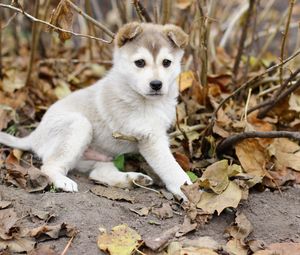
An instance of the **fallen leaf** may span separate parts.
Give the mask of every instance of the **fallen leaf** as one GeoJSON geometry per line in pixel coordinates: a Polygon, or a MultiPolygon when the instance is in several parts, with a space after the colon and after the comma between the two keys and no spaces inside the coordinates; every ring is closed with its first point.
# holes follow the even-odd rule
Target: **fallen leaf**
{"type": "Polygon", "coordinates": [[[195,81],[194,73],[191,71],[185,71],[187,72],[183,72],[179,75],[178,79],[179,87],[180,92],[182,92],[187,89],[191,87],[193,84],[194,79],[195,81]]]}
{"type": "Polygon", "coordinates": [[[0,210],[0,238],[3,240],[7,240],[12,239],[13,229],[14,228],[16,223],[18,220],[17,215],[13,208],[9,208],[11,209],[6,209],[0,210]]]}
{"type": "Polygon", "coordinates": [[[104,233],[99,236],[98,239],[97,243],[99,248],[103,251],[109,252],[110,255],[131,255],[134,250],[138,247],[142,240],[140,235],[134,230],[130,228],[126,225],[118,225],[120,226],[116,226],[112,229],[111,233],[104,233]]]}
{"type": "Polygon", "coordinates": [[[12,203],[11,201],[0,201],[0,209],[4,209],[10,206],[12,203]]]}
{"type": "Polygon", "coordinates": [[[245,245],[242,245],[240,240],[236,239],[232,239],[227,242],[225,247],[224,247],[227,253],[228,251],[229,255],[246,255],[248,254],[248,250],[245,245]]]}
{"type": "Polygon", "coordinates": [[[257,176],[261,177],[265,176],[266,173],[265,168],[268,158],[265,148],[263,148],[260,144],[257,139],[246,139],[236,145],[235,148],[237,156],[244,170],[248,173],[257,176]]]}
{"type": "Polygon", "coordinates": [[[131,211],[139,215],[140,216],[146,216],[148,215],[150,210],[148,209],[150,208],[144,207],[140,209],[134,209],[130,208],[130,212],[131,211]]]}
{"type": "Polygon", "coordinates": [[[205,237],[199,237],[196,239],[183,239],[182,241],[183,247],[192,247],[205,248],[217,251],[218,250],[221,248],[219,244],[215,240],[208,236],[203,236],[205,237]]]}
{"type": "Polygon", "coordinates": [[[218,253],[210,249],[203,248],[187,247],[188,248],[184,248],[181,250],[181,254],[194,255],[218,255],[218,253]]]}
{"type": "Polygon", "coordinates": [[[17,236],[10,240],[1,240],[0,238],[0,250],[3,250],[7,249],[12,252],[20,253],[32,251],[30,250],[34,249],[34,247],[36,242],[31,239],[32,238],[26,237],[19,237],[17,236]]]}
{"type": "Polygon", "coordinates": [[[50,214],[49,212],[33,209],[31,209],[30,214],[31,216],[36,217],[41,220],[48,221],[52,218],[56,216],[54,214],[50,214]]]}
{"type": "Polygon", "coordinates": [[[199,183],[196,182],[196,183],[189,185],[185,184],[181,186],[181,189],[182,191],[186,196],[191,203],[196,204],[199,202],[201,197],[202,191],[200,190],[199,183]]]}
{"type": "Polygon", "coordinates": [[[179,226],[175,226],[165,231],[157,236],[153,236],[145,238],[145,240],[144,240],[147,247],[148,247],[154,251],[161,250],[165,247],[166,247],[170,240],[174,238],[176,233],[179,231],[180,227],[179,226]]]}
{"type": "Polygon", "coordinates": [[[186,216],[185,216],[183,224],[181,225],[179,230],[175,235],[175,237],[180,237],[196,229],[197,225],[197,223],[193,223],[192,224],[191,219],[186,216]]]}
{"type": "Polygon", "coordinates": [[[221,160],[207,167],[199,181],[201,187],[210,189],[214,191],[215,193],[220,194],[226,189],[229,184],[228,171],[228,161],[226,160],[221,160]]]}
{"type": "Polygon", "coordinates": [[[235,183],[231,181],[230,181],[227,187],[222,194],[218,194],[203,192],[200,201],[197,205],[197,207],[202,209],[203,211],[207,213],[212,214],[216,211],[218,212],[218,216],[225,208],[230,207],[236,208],[238,205],[242,197],[242,191],[239,186],[235,183]]]}
{"type": "Polygon", "coordinates": [[[133,197],[122,189],[120,189],[113,187],[106,187],[99,185],[97,185],[91,188],[91,192],[98,196],[104,197],[109,199],[112,200],[125,201],[129,202],[134,203],[134,197],[133,197]]]}
{"type": "Polygon", "coordinates": [[[67,83],[63,80],[59,80],[61,79],[57,80],[56,80],[55,84],[56,86],[54,90],[54,92],[57,98],[60,99],[61,99],[69,95],[70,93],[71,95],[71,91],[68,83],[67,83]]]}
{"type": "Polygon", "coordinates": [[[32,237],[36,238],[37,240],[42,241],[54,239],[58,239],[60,237],[64,236],[71,237],[75,236],[77,232],[76,228],[68,224],[64,223],[56,225],[43,225],[39,227],[33,229],[29,231],[29,235],[32,237]]]}
{"type": "Polygon", "coordinates": [[[268,148],[269,153],[270,155],[275,157],[276,159],[276,169],[282,169],[287,168],[285,167],[291,168],[297,171],[300,171],[300,147],[298,144],[287,139],[281,138],[283,139],[275,139],[275,140],[268,148]]]}
{"type": "Polygon", "coordinates": [[[184,10],[190,7],[193,2],[193,0],[176,0],[176,7],[182,10],[184,10]]]}
{"type": "Polygon", "coordinates": [[[28,255],[57,255],[59,254],[48,245],[42,245],[37,248],[29,252],[28,255]]]}
{"type": "Polygon", "coordinates": [[[294,255],[299,255],[300,247],[300,243],[289,243],[285,242],[283,243],[274,243],[267,246],[265,250],[255,252],[253,255],[294,255]]]}
{"type": "Polygon", "coordinates": [[[163,202],[162,207],[158,208],[152,208],[151,212],[157,216],[159,217],[157,218],[163,219],[172,218],[173,216],[173,211],[169,203],[164,203],[163,202]]]}
{"type": "Polygon", "coordinates": [[[300,96],[293,93],[292,92],[289,98],[289,110],[293,110],[297,112],[300,112],[300,96]]]}
{"type": "Polygon", "coordinates": [[[253,230],[252,224],[251,223],[247,218],[245,214],[241,213],[237,213],[236,216],[234,225],[229,227],[225,230],[229,235],[235,239],[236,239],[240,240],[242,245],[245,245],[244,241],[246,237],[250,236],[249,235],[253,230]]]}
{"type": "Polygon", "coordinates": [[[179,152],[174,152],[173,154],[175,158],[178,163],[182,168],[183,170],[188,171],[189,171],[191,166],[189,158],[184,154],[179,152]]]}

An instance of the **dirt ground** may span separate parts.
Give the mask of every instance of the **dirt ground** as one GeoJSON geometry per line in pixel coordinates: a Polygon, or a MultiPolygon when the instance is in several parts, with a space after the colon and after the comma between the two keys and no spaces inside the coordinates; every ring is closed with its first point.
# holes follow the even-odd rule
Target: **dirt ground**
{"type": "MultiPolygon", "coordinates": [[[[139,188],[128,192],[135,197],[135,203],[113,201],[106,198],[100,197],[95,195],[89,191],[94,184],[90,183],[86,177],[75,174],[71,177],[78,182],[80,193],[51,193],[51,192],[31,194],[17,188],[0,185],[0,193],[4,200],[8,200],[13,201],[13,205],[19,217],[26,215],[28,211],[33,209],[47,211],[55,214],[56,216],[51,222],[51,224],[56,224],[64,222],[75,225],[78,229],[79,233],[68,250],[67,254],[72,255],[82,254],[89,255],[93,255],[102,254],[98,248],[96,242],[99,231],[99,227],[104,227],[110,229],[115,226],[124,223],[135,229],[144,237],[159,235],[164,231],[183,221],[183,211],[179,211],[179,214],[174,214],[173,218],[162,220],[151,214],[145,217],[142,217],[129,210],[146,206],[147,207],[158,205],[166,200],[159,197],[156,193],[139,188]],[[152,221],[159,224],[150,224],[152,221]]],[[[290,187],[281,192],[276,191],[253,192],[249,195],[249,199],[241,204],[239,208],[246,215],[253,225],[254,230],[249,239],[260,239],[267,243],[289,241],[300,241],[300,188],[290,187]]],[[[226,210],[220,216],[214,215],[212,221],[186,237],[193,239],[200,236],[209,236],[213,238],[221,244],[225,243],[224,229],[234,221],[234,212],[230,210],[226,210]]],[[[61,252],[64,248],[69,240],[69,238],[61,238],[57,240],[43,242],[54,247],[57,252],[61,252]]],[[[31,227],[41,225],[41,222],[34,222],[29,221],[28,217],[24,217],[21,223],[31,227]]]]}

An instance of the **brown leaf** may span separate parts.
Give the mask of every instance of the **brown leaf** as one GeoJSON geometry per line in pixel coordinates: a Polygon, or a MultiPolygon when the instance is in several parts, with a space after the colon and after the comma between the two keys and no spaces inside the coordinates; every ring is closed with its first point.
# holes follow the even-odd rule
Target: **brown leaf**
{"type": "Polygon", "coordinates": [[[125,201],[129,202],[134,203],[134,197],[133,197],[122,189],[120,189],[113,187],[106,187],[99,185],[97,185],[91,188],[91,192],[98,196],[105,197],[111,200],[125,201]]]}
{"type": "Polygon", "coordinates": [[[161,219],[165,219],[174,217],[173,216],[173,211],[169,203],[164,203],[163,202],[162,207],[158,208],[154,208],[152,209],[152,213],[159,217],[161,219]]]}
{"type": "Polygon", "coordinates": [[[0,201],[0,209],[4,209],[10,206],[12,203],[11,201],[0,201]]]}
{"type": "Polygon", "coordinates": [[[295,255],[299,255],[300,247],[300,243],[290,243],[284,242],[286,243],[275,243],[268,245],[266,249],[264,250],[258,251],[253,254],[254,255],[295,255]]]}
{"type": "Polygon", "coordinates": [[[182,168],[183,170],[188,171],[189,171],[191,166],[189,158],[184,154],[177,151],[178,152],[174,152],[173,154],[175,158],[178,163],[182,168]]]}
{"type": "Polygon", "coordinates": [[[0,238],[0,250],[4,250],[7,249],[12,252],[20,253],[27,252],[31,251],[34,247],[35,245],[35,240],[34,242],[31,238],[25,237],[19,237],[17,236],[10,240],[1,240],[0,238]]]}
{"type": "Polygon", "coordinates": [[[155,251],[157,250],[161,250],[165,247],[166,247],[170,240],[174,238],[176,233],[179,231],[180,227],[179,226],[175,226],[165,231],[157,236],[152,236],[145,238],[145,242],[146,246],[155,251]]]}
{"type": "Polygon", "coordinates": [[[227,228],[225,231],[230,234],[230,236],[236,239],[240,240],[242,245],[245,245],[244,241],[247,236],[253,231],[253,228],[251,223],[243,213],[237,213],[236,216],[234,225],[227,228]]]}
{"type": "Polygon", "coordinates": [[[234,207],[235,209],[238,205],[242,197],[242,191],[239,186],[235,183],[231,181],[227,187],[224,191],[223,193],[219,194],[204,192],[203,193],[201,197],[200,201],[197,205],[197,207],[202,209],[203,211],[207,213],[212,214],[216,211],[218,212],[218,216],[225,208],[230,207],[234,207]]]}
{"type": "Polygon", "coordinates": [[[196,229],[197,225],[197,223],[192,223],[190,218],[189,218],[186,216],[185,216],[183,224],[181,225],[179,230],[175,235],[176,237],[180,237],[196,229]]]}
{"type": "Polygon", "coordinates": [[[148,215],[150,210],[148,209],[150,208],[144,207],[140,209],[136,209],[130,208],[130,212],[131,211],[139,215],[140,216],[146,216],[148,215]]]}
{"type": "Polygon", "coordinates": [[[265,149],[261,146],[257,139],[246,139],[236,145],[235,148],[237,156],[244,170],[248,173],[257,176],[261,177],[265,176],[266,173],[265,168],[268,158],[268,156],[265,149]]]}
{"type": "MultiPolygon", "coordinates": [[[[56,8],[52,13],[50,23],[58,27],[62,28],[66,30],[70,30],[72,28],[73,18],[73,13],[70,4],[65,0],[61,0],[57,7],[56,8]]],[[[64,42],[65,41],[71,38],[72,34],[65,32],[58,31],[60,40],[64,42]]]]}
{"type": "Polygon", "coordinates": [[[215,250],[215,251],[220,249],[221,247],[215,240],[208,236],[202,236],[204,237],[199,237],[196,239],[183,239],[182,243],[184,247],[190,247],[205,248],[215,250]]]}
{"type": "Polygon", "coordinates": [[[242,244],[240,240],[236,239],[232,239],[227,242],[225,247],[224,247],[226,251],[227,252],[231,255],[246,255],[248,254],[248,250],[245,245],[242,244]]]}
{"type": "Polygon", "coordinates": [[[32,229],[29,233],[31,237],[35,237],[37,240],[42,241],[54,239],[58,239],[60,237],[64,236],[71,237],[75,236],[77,232],[76,228],[68,224],[64,223],[56,225],[49,226],[51,225],[45,225],[32,229]]]}
{"type": "Polygon", "coordinates": [[[12,239],[12,236],[15,229],[16,229],[15,225],[18,220],[16,212],[15,213],[14,209],[11,208],[9,209],[0,210],[0,238],[4,240],[7,240],[12,239]]]}
{"type": "Polygon", "coordinates": [[[28,255],[57,255],[59,254],[48,245],[42,245],[37,248],[29,252],[28,255]]]}
{"type": "Polygon", "coordinates": [[[196,204],[200,201],[201,196],[202,192],[198,183],[199,182],[196,182],[190,185],[185,184],[181,186],[181,189],[182,191],[186,196],[191,203],[196,204]]]}

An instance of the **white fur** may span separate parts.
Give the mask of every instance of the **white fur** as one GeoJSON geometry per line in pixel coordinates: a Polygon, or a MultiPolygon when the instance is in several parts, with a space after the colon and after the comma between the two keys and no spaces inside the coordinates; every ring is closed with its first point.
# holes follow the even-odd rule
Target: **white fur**
{"type": "Polygon", "coordinates": [[[0,132],[0,143],[24,149],[30,149],[39,155],[43,161],[42,171],[47,174],[56,186],[66,191],[78,191],[77,184],[66,176],[69,170],[76,168],[82,171],[91,170],[90,178],[104,184],[121,187],[130,187],[133,180],[146,185],[152,184],[152,179],[140,173],[124,173],[118,171],[112,162],[97,162],[98,157],[94,155],[95,151],[105,155],[104,161],[119,154],[139,151],[165,184],[168,190],[177,195],[184,198],[179,186],[186,182],[190,183],[189,178],[175,160],[169,148],[168,137],[166,131],[171,125],[175,118],[175,109],[178,93],[176,78],[180,72],[180,63],[183,53],[181,49],[172,54],[169,48],[162,48],[155,59],[147,49],[142,47],[138,49],[135,54],[129,55],[125,48],[115,48],[113,67],[106,77],[89,87],[75,92],[51,106],[44,116],[38,128],[28,137],[23,139],[13,138],[0,132]],[[148,95],[151,89],[149,85],[151,80],[161,80],[163,84],[161,95],[153,96],[148,95]],[[113,139],[112,132],[118,132],[138,138],[140,142],[136,143],[113,139]],[[145,68],[137,68],[133,61],[142,58],[146,60],[145,68]],[[172,61],[171,67],[166,68],[161,65],[164,58],[172,61]],[[84,160],[84,156],[92,152],[95,158],[91,161],[84,160]]]}

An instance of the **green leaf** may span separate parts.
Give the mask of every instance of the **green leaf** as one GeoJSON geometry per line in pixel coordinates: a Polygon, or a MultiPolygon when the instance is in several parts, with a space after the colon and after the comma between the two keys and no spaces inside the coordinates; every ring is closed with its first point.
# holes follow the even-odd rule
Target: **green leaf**
{"type": "Polygon", "coordinates": [[[192,172],[191,171],[187,171],[186,173],[189,177],[192,182],[194,183],[198,178],[198,176],[192,172]]]}
{"type": "Polygon", "coordinates": [[[124,154],[123,154],[116,156],[113,162],[114,162],[114,165],[119,169],[117,170],[124,171],[125,163],[125,159],[124,154]]]}

